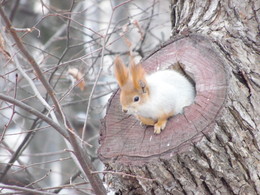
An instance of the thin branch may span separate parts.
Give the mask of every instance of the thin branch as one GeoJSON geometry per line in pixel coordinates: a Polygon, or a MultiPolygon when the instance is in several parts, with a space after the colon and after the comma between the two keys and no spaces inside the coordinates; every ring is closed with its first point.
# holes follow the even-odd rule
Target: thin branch
{"type": "MultiPolygon", "coordinates": [[[[61,62],[65,56],[69,49],[70,45],[70,31],[71,19],[69,18],[67,23],[66,32],[66,45],[65,49],[62,54],[60,58],[59,59],[59,60],[55,69],[51,74],[49,78],[49,81],[50,83],[54,75],[58,69],[58,67],[61,62]]],[[[72,10],[74,6],[74,3],[76,2],[72,1],[72,6],[71,4],[69,12],[70,14],[72,10]]],[[[54,87],[54,89],[57,84],[59,80],[58,78],[57,80],[53,87],[54,87]]],[[[63,74],[60,74],[60,78],[61,76],[63,74]]],[[[63,72],[65,70],[64,68],[63,72]]]]}
{"type": "Polygon", "coordinates": [[[107,171],[94,171],[96,172],[92,172],[92,174],[97,174],[101,173],[105,174],[109,173],[110,174],[120,175],[125,177],[128,176],[126,177],[131,177],[133,178],[145,180],[153,182],[154,181],[156,181],[156,179],[153,179],[140,176],[136,175],[128,174],[124,172],[107,171]]]}
{"type": "MultiPolygon", "coordinates": [[[[69,184],[73,181],[79,176],[81,172],[79,171],[77,172],[71,177],[66,181],[65,181],[63,185],[62,185],[57,188],[56,186],[57,189],[53,192],[56,193],[57,193],[57,194],[61,191],[63,187],[61,186],[69,186],[69,184]]],[[[86,183],[85,181],[84,183],[86,183]]]]}
{"type": "Polygon", "coordinates": [[[26,153],[21,156],[36,157],[40,157],[45,156],[43,157],[50,156],[54,156],[59,155],[59,156],[63,154],[65,154],[68,152],[65,150],[61,150],[57,151],[50,152],[36,153],[32,154],[30,153],[26,153]]]}
{"type": "Polygon", "coordinates": [[[9,16],[10,21],[13,21],[13,19],[19,6],[20,0],[16,0],[11,10],[12,10],[10,14],[10,18],[9,16]]]}
{"type": "MultiPolygon", "coordinates": [[[[103,37],[102,41],[101,59],[100,67],[98,72],[93,86],[90,94],[89,97],[86,113],[86,116],[83,128],[82,135],[82,140],[84,140],[86,129],[87,124],[88,120],[89,112],[92,99],[95,90],[101,74],[103,70],[104,62],[104,57],[106,45],[107,41],[108,43],[109,37],[108,39],[108,34],[112,21],[115,10],[119,7],[131,1],[126,1],[117,6],[113,7],[112,7],[112,11],[107,28],[104,36],[103,37]]],[[[112,2],[111,1],[111,6],[112,6],[112,2]]]]}
{"type": "MultiPolygon", "coordinates": [[[[52,160],[42,162],[36,163],[31,164],[23,167],[23,169],[27,169],[31,167],[39,167],[39,165],[49,164],[53,163],[67,160],[71,160],[73,158],[69,157],[64,157],[66,158],[60,158],[52,160]]],[[[13,173],[15,173],[14,171],[13,173]]]]}
{"type": "MultiPolygon", "coordinates": [[[[90,100],[88,99],[90,98],[85,98],[87,99],[77,100],[76,100],[72,102],[62,104],[63,108],[64,107],[70,106],[74,104],[84,103],[90,100]]],[[[108,95],[112,93],[113,93],[112,89],[111,91],[105,92],[99,95],[94,96],[93,94],[92,100],[100,98],[108,95]]]]}
{"type": "MultiPolygon", "coordinates": [[[[6,26],[6,28],[11,34],[16,43],[17,46],[23,54],[28,61],[32,66],[37,76],[42,83],[45,88],[50,96],[56,108],[58,113],[62,119],[65,126],[68,131],[69,135],[69,142],[66,142],[69,148],[71,145],[75,153],[75,159],[74,157],[75,162],[83,172],[88,178],[94,191],[96,194],[105,195],[106,193],[106,189],[105,189],[101,179],[100,179],[98,175],[93,175],[92,176],[91,171],[95,170],[90,160],[82,150],[82,149],[78,144],[75,134],[75,131],[70,123],[66,118],[62,110],[58,100],[53,89],[43,74],[38,64],[26,49],[21,40],[18,36],[16,32],[12,30],[12,27],[10,21],[6,16],[4,11],[2,7],[0,5],[0,14],[5,22],[6,26]]],[[[1,100],[1,98],[2,94],[0,97],[1,100]]],[[[37,113],[38,115],[38,112],[34,112],[37,113]]],[[[56,122],[55,125],[57,125],[56,122]]]]}
{"type": "Polygon", "coordinates": [[[43,180],[47,177],[48,177],[51,172],[51,170],[49,170],[44,176],[36,180],[25,186],[26,187],[32,186],[43,180]]]}
{"type": "MultiPolygon", "coordinates": [[[[6,176],[2,181],[1,179],[1,183],[11,185],[22,186],[22,187],[29,184],[30,182],[30,180],[34,179],[32,175],[26,170],[23,172],[19,172],[15,174],[13,174],[13,171],[17,171],[18,168],[16,167],[21,166],[25,166],[23,165],[18,165],[16,166],[12,166],[10,171],[11,173],[6,175],[6,176]]],[[[6,164],[4,164],[0,163],[0,168],[1,172],[7,167],[6,164]]],[[[36,187],[40,187],[38,186],[33,186],[36,187]]],[[[22,163],[20,162],[19,162],[20,164],[22,163]]],[[[1,193],[1,189],[0,191],[1,193]]]]}
{"type": "Polygon", "coordinates": [[[19,60],[18,60],[16,55],[14,56],[13,57],[13,58],[15,62],[17,68],[23,76],[26,79],[30,86],[33,90],[35,94],[38,99],[45,107],[49,112],[53,120],[57,123],[58,123],[58,120],[53,110],[53,109],[46,101],[41,95],[31,78],[27,75],[20,65],[19,60]]]}
{"type": "MultiPolygon", "coordinates": [[[[13,98],[7,96],[1,93],[0,94],[0,99],[4,101],[6,101],[15,105],[38,117],[40,118],[51,126],[55,129],[66,139],[68,139],[68,138],[63,129],[56,123],[52,120],[41,113],[35,109],[25,104],[20,101],[13,98]]],[[[4,178],[8,171],[19,155],[21,151],[25,148],[27,142],[28,144],[29,142],[29,141],[34,133],[35,132],[31,132],[27,134],[23,141],[18,148],[9,161],[9,163],[3,171],[2,175],[1,173],[0,182],[4,178]]]]}
{"type": "Polygon", "coordinates": [[[21,187],[10,185],[0,184],[0,188],[7,189],[16,190],[18,191],[32,193],[36,194],[51,195],[57,195],[57,194],[44,191],[29,189],[31,188],[21,187]]]}
{"type": "MultiPolygon", "coordinates": [[[[8,128],[12,121],[15,114],[15,105],[13,105],[12,108],[12,114],[9,120],[9,121],[5,126],[2,134],[0,140],[0,144],[4,138],[6,132],[8,128]]],[[[18,75],[16,74],[15,86],[14,93],[14,97],[16,100],[17,92],[17,87],[18,75]]]]}
{"type": "MultiPolygon", "coordinates": [[[[67,27],[67,26],[68,25],[64,24],[54,33],[56,34],[53,34],[43,46],[41,49],[42,51],[47,52],[45,51],[54,41],[54,40],[61,36],[64,32],[67,27]]],[[[76,5],[74,9],[74,12],[76,12],[83,6],[80,3],[76,5]]],[[[43,19],[43,18],[39,20],[34,26],[35,28],[43,19]]],[[[39,57],[39,55],[37,55],[36,58],[37,60],[39,57]]],[[[42,4],[44,4],[43,1],[42,4]]]]}
{"type": "Polygon", "coordinates": [[[153,0],[153,3],[150,17],[149,18],[151,19],[149,19],[147,24],[145,30],[144,30],[146,33],[145,32],[142,38],[141,37],[141,42],[139,48],[137,50],[140,56],[143,57],[144,57],[143,51],[142,48],[143,44],[146,39],[148,30],[150,27],[152,20],[154,16],[154,12],[155,4],[156,3],[155,0],[153,0]]]}
{"type": "MultiPolygon", "coordinates": [[[[53,94],[51,97],[57,102],[57,100],[54,95],[54,91],[52,89],[48,82],[45,78],[43,74],[41,74],[41,71],[37,63],[34,59],[26,49],[17,34],[15,30],[13,30],[11,24],[9,20],[6,16],[1,6],[0,8],[0,13],[6,24],[6,29],[10,31],[12,36],[16,42],[16,43],[18,47],[24,55],[28,61],[33,67],[38,77],[41,81],[45,88],[48,92],[49,94],[53,94]]],[[[37,88],[34,84],[32,80],[30,78],[24,71],[19,64],[19,61],[15,55],[14,57],[15,63],[18,69],[26,80],[27,80],[35,93],[36,96],[41,102],[49,111],[53,119],[57,124],[58,122],[58,121],[52,109],[48,103],[43,99],[39,92],[37,88]]]]}
{"type": "MultiPolygon", "coordinates": [[[[26,142],[25,140],[28,140],[25,136],[24,140],[15,151],[12,150],[7,144],[3,142],[2,144],[4,145],[6,150],[12,154],[12,156],[11,158],[7,164],[7,166],[3,165],[0,165],[0,170],[2,170],[2,175],[5,171],[7,172],[10,168],[12,173],[6,175],[1,181],[2,182],[6,184],[12,184],[20,186],[23,186],[28,184],[30,180],[34,180],[34,176],[26,169],[25,170],[22,174],[21,172],[22,175],[19,176],[19,172],[18,174],[13,174],[14,170],[15,171],[14,167],[14,163],[16,160],[19,164],[19,166],[23,167],[25,166],[23,162],[18,158],[22,152],[23,151],[25,150],[26,146],[26,142]],[[18,183],[12,183],[12,181],[18,181],[18,183]],[[12,179],[13,176],[16,179],[12,179]],[[20,178],[22,179],[19,179],[20,178]]],[[[33,133],[31,137],[34,135],[33,133]]],[[[28,144],[29,142],[29,141],[27,142],[28,144]]],[[[38,186],[33,186],[36,187],[38,186]]]]}
{"type": "Polygon", "coordinates": [[[20,101],[13,98],[5,95],[1,93],[0,94],[0,98],[1,100],[6,101],[15,105],[36,116],[40,118],[55,129],[56,130],[66,139],[68,140],[68,137],[64,129],[52,120],[43,114],[32,107],[25,104],[20,101]]]}
{"type": "Polygon", "coordinates": [[[80,183],[66,184],[55,187],[41,188],[44,190],[52,190],[57,189],[53,192],[57,194],[62,190],[68,188],[68,189],[72,188],[76,188],[74,187],[88,184],[88,182],[82,182],[80,183]]]}
{"type": "Polygon", "coordinates": [[[17,149],[16,149],[11,158],[7,164],[7,165],[2,172],[0,179],[0,181],[3,181],[7,173],[13,165],[13,163],[17,160],[19,156],[26,147],[26,146],[30,141],[32,137],[34,134],[34,132],[29,132],[31,133],[28,133],[25,137],[22,142],[17,149]]]}
{"type": "Polygon", "coordinates": [[[45,126],[37,128],[33,129],[35,128],[31,128],[30,130],[24,130],[19,132],[7,133],[6,132],[5,136],[10,136],[19,135],[26,134],[32,132],[38,132],[46,129],[50,127],[48,124],[47,126],[45,126]]]}

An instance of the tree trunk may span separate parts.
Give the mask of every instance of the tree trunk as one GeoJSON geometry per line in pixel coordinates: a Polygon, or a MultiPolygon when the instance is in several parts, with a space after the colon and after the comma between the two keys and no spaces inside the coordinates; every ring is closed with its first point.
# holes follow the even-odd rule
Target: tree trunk
{"type": "Polygon", "coordinates": [[[158,67],[163,68],[179,67],[194,81],[196,89],[196,96],[194,104],[185,109],[184,114],[173,117],[168,123],[166,129],[159,135],[153,135],[153,129],[140,127],[136,120],[121,113],[118,97],[119,91],[115,93],[111,99],[103,125],[99,155],[107,167],[106,180],[110,187],[123,194],[245,194],[260,194],[260,36],[260,2],[256,0],[249,1],[235,0],[192,1],[172,0],[171,5],[171,16],[173,35],[172,39],[151,54],[142,62],[147,71],[155,71],[158,67]]]}

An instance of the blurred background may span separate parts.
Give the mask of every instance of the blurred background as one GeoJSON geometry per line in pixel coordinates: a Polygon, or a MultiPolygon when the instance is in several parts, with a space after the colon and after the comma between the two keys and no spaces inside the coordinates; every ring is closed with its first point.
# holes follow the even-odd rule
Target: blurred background
{"type": "MultiPolygon", "coordinates": [[[[169,39],[171,34],[170,13],[170,0],[130,0],[126,1],[114,0],[14,0],[2,0],[1,5],[12,24],[12,29],[16,31],[21,39],[23,44],[36,61],[45,77],[54,89],[64,113],[75,129],[80,137],[86,141],[86,152],[97,169],[102,171],[103,167],[97,155],[100,121],[105,115],[109,97],[118,88],[113,75],[113,60],[116,55],[120,55],[127,65],[131,48],[137,62],[148,54],[157,46],[169,39]]],[[[0,166],[2,175],[0,181],[5,184],[8,179],[13,178],[21,183],[27,183],[27,188],[39,189],[58,194],[92,194],[93,192],[86,179],[80,173],[62,136],[55,130],[38,117],[25,111],[5,101],[0,100],[0,166]],[[6,169],[8,164],[10,169],[6,169]]],[[[49,95],[35,73],[31,65],[23,56],[5,27],[5,22],[0,17],[0,93],[14,98],[36,109],[48,117],[49,111],[35,93],[33,86],[48,104],[54,107],[49,95]]],[[[0,194],[23,194],[23,192],[8,190],[0,188],[0,194]]]]}

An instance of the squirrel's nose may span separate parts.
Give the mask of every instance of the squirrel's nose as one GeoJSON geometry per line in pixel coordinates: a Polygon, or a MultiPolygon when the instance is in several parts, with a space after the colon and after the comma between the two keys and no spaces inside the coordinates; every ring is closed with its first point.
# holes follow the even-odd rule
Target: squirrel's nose
{"type": "Polygon", "coordinates": [[[126,113],[129,111],[126,109],[122,109],[123,112],[126,113]]]}

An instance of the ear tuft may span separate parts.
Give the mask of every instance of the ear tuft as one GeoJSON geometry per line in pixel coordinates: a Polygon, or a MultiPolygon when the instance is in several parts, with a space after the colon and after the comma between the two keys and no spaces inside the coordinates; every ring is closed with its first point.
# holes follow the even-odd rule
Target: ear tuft
{"type": "Polygon", "coordinates": [[[131,63],[130,66],[130,70],[132,78],[133,84],[135,89],[140,90],[142,90],[143,92],[147,91],[145,89],[147,85],[146,86],[145,71],[141,65],[142,64],[135,64],[134,59],[133,61],[133,57],[130,62],[131,63]]]}
{"type": "Polygon", "coordinates": [[[146,88],[147,89],[146,83],[145,83],[141,80],[139,80],[139,85],[142,90],[143,93],[146,93],[147,92],[146,88]]]}
{"type": "Polygon", "coordinates": [[[115,75],[115,76],[120,87],[120,88],[124,86],[125,85],[127,81],[129,76],[129,75],[128,71],[129,72],[127,68],[119,56],[117,56],[114,61],[115,65],[114,67],[115,75]]]}

